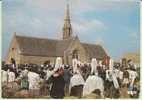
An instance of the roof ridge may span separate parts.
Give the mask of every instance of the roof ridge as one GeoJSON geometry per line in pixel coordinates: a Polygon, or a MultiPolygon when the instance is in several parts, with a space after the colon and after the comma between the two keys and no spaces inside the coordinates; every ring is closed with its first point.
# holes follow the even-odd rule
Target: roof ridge
{"type": "Polygon", "coordinates": [[[98,44],[88,43],[81,42],[81,44],[91,45],[102,46],[98,44]]]}
{"type": "Polygon", "coordinates": [[[17,35],[18,34],[14,35],[17,37],[26,38],[36,39],[47,40],[56,41],[60,42],[61,41],[66,41],[74,39],[72,38],[71,38],[63,40],[59,39],[47,38],[37,37],[29,36],[17,35]]]}
{"type": "Polygon", "coordinates": [[[57,41],[63,41],[58,39],[47,38],[37,37],[29,36],[17,35],[16,33],[16,37],[26,38],[39,39],[48,40],[46,39],[50,40],[57,41]]]}

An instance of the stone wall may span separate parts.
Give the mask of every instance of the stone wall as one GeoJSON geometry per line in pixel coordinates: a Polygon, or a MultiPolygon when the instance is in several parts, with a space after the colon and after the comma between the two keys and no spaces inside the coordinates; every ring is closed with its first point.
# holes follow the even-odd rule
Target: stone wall
{"type": "MultiPolygon", "coordinates": [[[[14,37],[11,43],[7,58],[6,62],[9,63],[10,63],[10,59],[13,58],[15,59],[17,64],[33,63],[36,64],[43,64],[45,61],[50,60],[51,63],[54,64],[55,64],[56,58],[58,57],[49,57],[39,56],[35,56],[21,55],[20,52],[17,42],[15,38],[14,37]],[[14,47],[14,51],[13,49],[14,47]]],[[[65,52],[67,53],[65,53],[63,58],[62,56],[64,64],[67,64],[72,65],[73,51],[76,50],[78,51],[78,59],[83,63],[90,62],[91,58],[90,59],[89,55],[84,48],[80,42],[78,38],[76,38],[71,44],[67,50],[65,52]]]]}
{"type": "Polygon", "coordinates": [[[88,56],[85,50],[81,44],[80,43],[79,39],[76,39],[70,46],[68,49],[68,51],[66,55],[68,59],[68,64],[70,64],[71,66],[72,62],[73,51],[76,50],[78,51],[78,56],[79,58],[78,59],[83,63],[88,62],[88,56]]]}
{"type": "Polygon", "coordinates": [[[50,60],[51,65],[52,64],[56,64],[55,63],[57,57],[49,57],[35,56],[30,56],[20,55],[20,63],[23,64],[28,63],[39,64],[43,64],[45,61],[50,60]]]}
{"type": "Polygon", "coordinates": [[[10,45],[10,46],[6,60],[6,63],[10,64],[11,62],[11,58],[14,58],[18,64],[20,61],[20,56],[19,55],[20,51],[18,47],[17,42],[14,36],[12,40],[12,41],[10,45]]]}

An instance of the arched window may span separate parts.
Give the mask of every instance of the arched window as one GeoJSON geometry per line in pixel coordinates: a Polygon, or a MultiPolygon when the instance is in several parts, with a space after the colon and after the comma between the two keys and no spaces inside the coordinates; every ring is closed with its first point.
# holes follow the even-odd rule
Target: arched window
{"type": "Polygon", "coordinates": [[[72,57],[74,60],[74,58],[78,59],[78,52],[79,51],[75,50],[74,49],[72,57]]]}

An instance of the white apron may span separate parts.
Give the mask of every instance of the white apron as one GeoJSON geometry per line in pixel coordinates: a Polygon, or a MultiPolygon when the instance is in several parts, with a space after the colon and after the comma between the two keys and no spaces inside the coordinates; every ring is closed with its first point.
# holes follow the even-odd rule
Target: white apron
{"type": "Polygon", "coordinates": [[[70,81],[69,92],[70,94],[70,91],[73,86],[84,85],[84,81],[83,77],[79,74],[75,74],[75,76],[74,74],[70,81]]]}
{"type": "Polygon", "coordinates": [[[93,75],[91,76],[89,76],[86,81],[83,88],[83,96],[85,96],[91,94],[95,89],[99,89],[101,92],[102,97],[103,95],[104,88],[103,81],[100,77],[93,75]]]}

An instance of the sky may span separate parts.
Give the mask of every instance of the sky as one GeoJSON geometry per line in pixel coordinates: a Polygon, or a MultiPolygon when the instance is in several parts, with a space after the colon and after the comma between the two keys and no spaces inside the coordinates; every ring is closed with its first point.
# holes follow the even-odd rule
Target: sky
{"type": "Polygon", "coordinates": [[[2,35],[2,59],[5,59],[7,55],[11,40],[15,31],[17,35],[28,36],[45,38],[62,39],[62,30],[64,21],[64,17],[67,1],[69,2],[70,8],[71,22],[74,36],[78,34],[80,41],[89,43],[98,44],[102,45],[102,46],[110,56],[112,59],[117,60],[122,57],[126,53],[138,53],[140,48],[140,12],[139,14],[140,5],[139,0],[4,0],[2,6],[2,35]]]}

